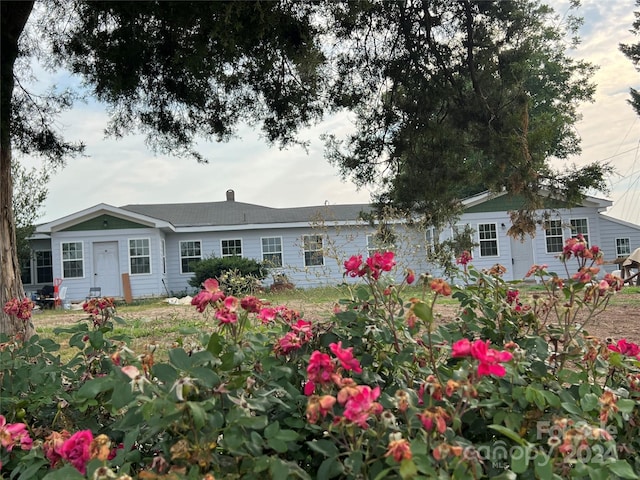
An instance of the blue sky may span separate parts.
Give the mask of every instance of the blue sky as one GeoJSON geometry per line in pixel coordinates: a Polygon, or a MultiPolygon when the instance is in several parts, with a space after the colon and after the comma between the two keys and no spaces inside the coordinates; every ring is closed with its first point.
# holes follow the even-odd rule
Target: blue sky
{"type": "MultiPolygon", "coordinates": [[[[283,150],[268,147],[256,132],[247,127],[238,130],[239,138],[225,143],[202,144],[200,149],[211,161],[207,164],[198,164],[194,160],[154,154],[147,148],[142,137],[133,135],[119,140],[104,138],[107,116],[103,108],[94,102],[78,105],[62,116],[60,123],[68,140],[81,140],[87,145],[86,156],[69,160],[66,167],[54,175],[49,185],[49,195],[40,221],[50,221],[100,203],[118,206],[133,203],[167,203],[223,201],[227,189],[235,190],[236,200],[274,207],[286,207],[369,202],[370,193],[340,179],[338,169],[325,160],[319,135],[326,132],[342,135],[350,129],[347,115],[337,116],[301,133],[301,138],[311,142],[307,152],[299,146],[283,150]]],[[[593,79],[598,84],[594,103],[580,107],[583,118],[575,127],[582,140],[582,154],[567,161],[579,165],[599,161],[609,161],[618,173],[610,179],[611,191],[608,197],[615,202],[608,214],[640,225],[640,120],[627,102],[629,86],[640,87],[639,76],[631,63],[618,49],[618,44],[638,42],[629,31],[633,18],[633,0],[583,0],[580,12],[586,18],[581,31],[583,43],[571,54],[600,66],[593,79]]],[[[553,3],[561,14],[566,1],[553,3]]],[[[22,159],[26,165],[36,165],[36,160],[22,159]]]]}

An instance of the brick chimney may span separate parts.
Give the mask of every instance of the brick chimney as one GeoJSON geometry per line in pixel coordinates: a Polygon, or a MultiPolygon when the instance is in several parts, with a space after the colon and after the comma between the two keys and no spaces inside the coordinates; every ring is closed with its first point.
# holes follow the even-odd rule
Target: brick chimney
{"type": "Polygon", "coordinates": [[[234,190],[230,189],[226,191],[226,200],[230,202],[231,202],[235,201],[235,195],[234,190]]]}

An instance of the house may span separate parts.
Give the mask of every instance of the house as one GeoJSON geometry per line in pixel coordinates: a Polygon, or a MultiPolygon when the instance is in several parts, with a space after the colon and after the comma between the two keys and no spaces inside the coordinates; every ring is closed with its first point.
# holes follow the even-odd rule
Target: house
{"type": "Polygon", "coordinates": [[[640,245],[640,226],[606,216],[604,212],[611,205],[610,201],[589,197],[578,207],[568,208],[558,201],[549,201],[550,217],[539,225],[537,235],[520,240],[507,236],[510,220],[509,211],[520,207],[522,200],[505,194],[484,193],[464,200],[465,212],[456,223],[437,231],[433,228],[422,229],[399,220],[388,223],[393,235],[381,245],[377,227],[362,219],[362,214],[372,212],[367,204],[327,205],[314,207],[274,208],[235,201],[235,193],[228,189],[225,201],[203,203],[128,205],[118,207],[100,204],[39,226],[31,239],[32,256],[22,269],[25,291],[32,292],[60,277],[67,290],[67,298],[73,301],[84,300],[91,287],[100,287],[103,295],[118,297],[170,296],[194,292],[189,283],[195,262],[212,256],[221,257],[237,255],[258,260],[268,265],[272,276],[285,275],[297,287],[303,288],[352,280],[343,276],[343,261],[350,256],[387,248],[396,251],[398,262],[396,280],[403,278],[405,266],[420,272],[441,273],[436,265],[429,264],[426,253],[435,243],[452,237],[458,226],[469,225],[474,231],[474,265],[478,268],[489,268],[498,262],[508,268],[505,279],[522,279],[532,264],[548,264],[551,270],[560,271],[561,265],[557,258],[566,238],[581,232],[590,243],[599,245],[610,264],[606,268],[610,271],[618,269],[613,260],[626,256],[640,245]]]}

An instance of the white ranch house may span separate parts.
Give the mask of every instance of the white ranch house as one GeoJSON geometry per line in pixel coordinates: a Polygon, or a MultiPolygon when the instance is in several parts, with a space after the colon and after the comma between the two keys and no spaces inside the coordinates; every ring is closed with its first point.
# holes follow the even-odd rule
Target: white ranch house
{"type": "MultiPolygon", "coordinates": [[[[187,282],[192,276],[194,261],[214,256],[220,257],[237,255],[270,263],[272,275],[283,274],[297,287],[303,288],[344,282],[342,262],[349,256],[375,250],[376,228],[360,218],[360,213],[372,210],[368,204],[335,205],[312,207],[276,208],[237,202],[233,190],[228,190],[225,201],[204,203],[129,205],[118,207],[100,204],[39,226],[31,239],[32,253],[29,263],[22,266],[22,275],[26,293],[32,293],[60,278],[66,289],[66,298],[72,301],[84,300],[91,287],[100,287],[103,295],[123,298],[129,289],[133,298],[174,296],[194,292],[187,282]]],[[[640,227],[603,214],[612,202],[588,196],[579,207],[564,208],[556,201],[548,224],[539,226],[537,234],[521,242],[506,235],[510,222],[509,211],[519,207],[522,201],[504,194],[485,193],[464,200],[465,212],[455,225],[469,225],[475,230],[473,264],[478,268],[488,268],[498,263],[507,267],[506,280],[521,279],[532,264],[548,264],[551,269],[561,268],[557,258],[566,238],[581,232],[592,245],[600,245],[608,262],[604,269],[610,272],[618,268],[614,260],[627,256],[640,245],[640,227]]],[[[453,227],[441,231],[412,229],[402,222],[395,222],[397,265],[396,278],[401,279],[407,266],[419,273],[428,272],[438,275],[437,267],[427,264],[425,252],[436,236],[442,240],[452,235],[453,227]]],[[[268,277],[264,283],[269,285],[273,279],[268,277]]]]}

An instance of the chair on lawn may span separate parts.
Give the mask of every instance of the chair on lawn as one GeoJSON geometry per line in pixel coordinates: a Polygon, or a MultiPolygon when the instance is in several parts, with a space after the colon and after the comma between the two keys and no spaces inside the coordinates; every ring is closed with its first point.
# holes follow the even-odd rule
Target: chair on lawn
{"type": "Polygon", "coordinates": [[[55,298],[55,299],[54,303],[56,308],[63,305],[64,301],[66,298],[67,288],[69,287],[63,286],[65,287],[60,287],[60,289],[55,298]]]}
{"type": "Polygon", "coordinates": [[[101,291],[101,287],[91,287],[89,291],[89,295],[86,297],[86,301],[88,301],[95,298],[99,298],[102,296],[101,291]]]}

